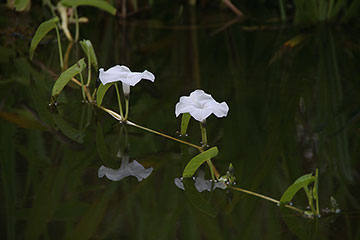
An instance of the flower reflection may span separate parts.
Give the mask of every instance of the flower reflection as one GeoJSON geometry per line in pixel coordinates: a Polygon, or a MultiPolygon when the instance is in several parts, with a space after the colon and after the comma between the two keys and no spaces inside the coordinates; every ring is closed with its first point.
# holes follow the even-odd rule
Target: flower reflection
{"type": "Polygon", "coordinates": [[[106,71],[102,68],[99,69],[99,78],[103,85],[114,82],[121,81],[123,86],[123,91],[125,95],[129,95],[130,93],[130,86],[134,86],[143,79],[146,79],[151,81],[154,82],[155,78],[155,76],[150,72],[146,70],[142,72],[132,72],[128,67],[124,66],[117,65],[115,66],[110,68],[106,71]]]}
{"type": "Polygon", "coordinates": [[[135,160],[129,163],[129,156],[123,156],[123,161],[122,159],[121,167],[118,169],[113,169],[103,166],[101,166],[98,170],[98,177],[101,178],[105,176],[110,180],[114,181],[118,181],[128,176],[134,176],[139,180],[137,181],[141,181],[149,176],[153,170],[153,168],[151,167],[146,169],[139,163],[135,160]]]}
{"type": "MultiPolygon", "coordinates": [[[[222,189],[226,189],[226,184],[223,182],[216,182],[213,184],[214,183],[210,180],[206,180],[205,178],[205,174],[203,171],[199,171],[199,172],[196,178],[194,178],[195,184],[195,188],[196,188],[198,192],[202,192],[206,190],[207,191],[211,191],[212,187],[214,189],[218,188],[222,189]]],[[[182,180],[178,178],[175,178],[174,181],[175,185],[179,188],[183,190],[184,190],[184,186],[182,180]]]]}
{"type": "Polygon", "coordinates": [[[213,98],[210,94],[206,94],[203,90],[196,90],[191,93],[189,97],[185,96],[182,96],[179,101],[176,105],[175,110],[175,114],[177,118],[181,113],[188,113],[198,121],[204,122],[208,116],[210,116],[213,112],[218,118],[227,116],[229,108],[225,102],[219,103],[213,99],[213,98]]]}

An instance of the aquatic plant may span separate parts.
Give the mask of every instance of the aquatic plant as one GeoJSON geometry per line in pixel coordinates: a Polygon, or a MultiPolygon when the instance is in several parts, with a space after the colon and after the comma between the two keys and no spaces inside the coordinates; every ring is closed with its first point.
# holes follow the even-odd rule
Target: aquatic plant
{"type": "MultiPolygon", "coordinates": [[[[213,159],[218,156],[219,151],[216,146],[210,147],[208,145],[206,129],[206,119],[212,114],[220,118],[228,115],[229,107],[225,102],[219,103],[213,99],[211,95],[200,89],[195,90],[188,96],[181,96],[175,107],[175,114],[177,117],[182,113],[181,128],[181,135],[185,135],[190,121],[191,117],[200,122],[201,140],[201,146],[140,125],[129,120],[129,102],[130,86],[134,86],[143,79],[146,79],[154,82],[155,78],[154,74],[146,70],[142,72],[132,72],[128,67],[117,65],[105,71],[101,67],[99,71],[99,78],[102,83],[91,92],[91,66],[97,70],[98,66],[96,55],[90,40],[84,40],[80,43],[88,60],[88,65],[83,58],[69,68],[63,71],[55,83],[52,90],[51,103],[56,103],[56,99],[61,93],[64,88],[70,81],[78,85],[81,89],[83,100],[106,112],[122,124],[132,126],[158,135],[166,138],[197,149],[200,152],[188,161],[183,171],[182,176],[183,179],[192,178],[204,163],[208,164],[212,180],[212,184],[211,189],[214,189],[214,184],[221,184],[222,188],[229,190],[242,192],[251,195],[276,203],[279,206],[294,210],[306,217],[314,218],[320,215],[318,192],[318,170],[314,175],[310,173],[299,178],[291,185],[287,189],[283,194],[280,201],[267,196],[235,186],[234,168],[231,163],[226,174],[221,175],[213,164],[213,159]],[[102,105],[103,99],[111,85],[115,86],[119,108],[119,113],[107,108],[102,105]],[[307,197],[310,210],[303,210],[296,207],[291,204],[292,198],[303,188],[307,197]],[[121,100],[122,96],[118,89],[117,82],[122,81],[123,93],[123,97],[125,98],[126,110],[124,115],[122,108],[121,100]],[[83,80],[82,71],[88,67],[88,79],[86,85],[83,80]],[[75,77],[80,76],[80,81],[75,77]]],[[[119,170],[109,169],[104,166],[99,169],[99,176],[107,175],[111,179],[120,179],[130,174],[131,176],[131,171],[125,169],[123,166],[119,170]]],[[[36,42],[39,42],[44,35],[41,26],[35,35],[37,37],[36,42]]],[[[136,169],[141,170],[149,174],[150,170],[136,165],[136,169]]],[[[184,181],[184,188],[186,192],[189,187],[184,181]]],[[[49,29],[57,27],[52,22],[49,29]]],[[[31,48],[32,53],[36,48],[31,48]]],[[[207,187],[209,182],[205,182],[207,187]]]]}
{"type": "MultiPolygon", "coordinates": [[[[77,42],[79,39],[79,23],[84,23],[88,22],[88,19],[84,17],[79,19],[77,11],[77,7],[82,6],[92,6],[101,9],[110,13],[111,14],[116,15],[116,9],[106,1],[99,0],[83,0],[79,1],[69,0],[63,0],[58,2],[56,6],[51,3],[52,2],[48,0],[43,3],[50,8],[52,16],[54,17],[41,23],[37,29],[32,39],[30,49],[30,58],[33,59],[34,52],[40,42],[45,36],[47,33],[53,29],[55,29],[57,34],[57,39],[58,45],[60,66],[63,71],[68,62],[64,62],[62,50],[59,29],[63,31],[67,39],[71,42],[77,42]],[[75,40],[72,36],[69,29],[69,24],[73,22],[76,26],[75,31],[75,40]]],[[[26,6],[30,5],[30,0],[25,1],[16,1],[19,3],[15,3],[17,9],[24,9],[20,6],[26,6]]],[[[89,42],[86,42],[82,44],[83,50],[89,42]]],[[[95,52],[90,50],[89,54],[93,54],[95,52]]],[[[90,45],[89,48],[93,48],[90,45]]]]}

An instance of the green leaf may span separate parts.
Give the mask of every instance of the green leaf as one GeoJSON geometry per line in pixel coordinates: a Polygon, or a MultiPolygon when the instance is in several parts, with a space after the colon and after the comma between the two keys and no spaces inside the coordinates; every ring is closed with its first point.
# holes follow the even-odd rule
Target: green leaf
{"type": "Polygon", "coordinates": [[[115,8],[110,4],[107,2],[103,0],[62,0],[61,3],[62,4],[65,6],[75,7],[80,6],[89,6],[96,7],[103,10],[108,12],[113,15],[117,14],[116,13],[116,8],[115,8]]]}
{"type": "Polygon", "coordinates": [[[188,125],[191,117],[192,116],[188,113],[184,113],[183,115],[182,113],[181,129],[181,135],[185,135],[187,132],[188,125]]]}
{"type": "Polygon", "coordinates": [[[84,60],[84,58],[82,58],[76,63],[72,66],[63,72],[56,81],[53,87],[52,92],[52,97],[55,97],[59,95],[62,90],[71,79],[78,74],[85,68],[86,68],[86,64],[84,60]]]}
{"type": "Polygon", "coordinates": [[[319,182],[318,177],[318,169],[316,169],[315,176],[315,182],[313,190],[313,195],[314,199],[318,200],[318,180],[319,182]]]}
{"type": "Polygon", "coordinates": [[[59,20],[58,16],[44,22],[40,24],[35,33],[32,39],[30,47],[30,59],[32,59],[34,54],[34,52],[39,43],[45,36],[48,32],[55,28],[56,28],[56,24],[59,20]]]}
{"type": "Polygon", "coordinates": [[[93,66],[96,71],[98,71],[98,63],[96,55],[92,44],[90,40],[85,40],[85,39],[81,41],[80,40],[80,44],[83,50],[88,58],[88,59],[90,58],[91,65],[93,66]]]}
{"type": "Polygon", "coordinates": [[[311,183],[315,181],[315,177],[310,173],[303,176],[302,176],[295,181],[292,185],[288,187],[282,196],[280,200],[281,205],[282,204],[286,204],[290,202],[293,198],[296,193],[302,188],[303,188],[307,186],[311,183]]]}
{"type": "Polygon", "coordinates": [[[16,11],[24,11],[29,4],[30,2],[30,0],[15,0],[15,6],[14,4],[16,11]]]}
{"type": "Polygon", "coordinates": [[[217,213],[216,209],[210,205],[210,203],[204,199],[200,192],[197,191],[192,180],[188,179],[183,179],[184,189],[187,197],[192,204],[197,208],[208,215],[212,217],[214,217],[218,214],[217,213]]]}
{"type": "Polygon", "coordinates": [[[217,147],[213,147],[208,150],[199,154],[190,160],[188,164],[186,166],[183,172],[183,177],[186,178],[192,177],[198,168],[207,160],[209,160],[214,157],[217,156],[218,152],[218,151],[217,147]]]}
{"type": "Polygon", "coordinates": [[[99,85],[98,89],[96,95],[97,93],[96,99],[98,107],[99,106],[101,105],[106,92],[107,92],[107,90],[115,83],[110,83],[105,85],[101,84],[99,85]]]}

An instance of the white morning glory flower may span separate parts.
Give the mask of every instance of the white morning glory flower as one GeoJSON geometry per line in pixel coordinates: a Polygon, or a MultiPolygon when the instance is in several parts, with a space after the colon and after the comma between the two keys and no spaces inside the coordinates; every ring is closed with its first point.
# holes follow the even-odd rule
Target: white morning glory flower
{"type": "Polygon", "coordinates": [[[147,169],[135,160],[129,163],[129,157],[127,156],[123,156],[123,161],[122,159],[121,167],[118,169],[113,169],[103,166],[101,166],[98,170],[98,177],[101,178],[105,176],[110,180],[114,181],[118,181],[128,176],[134,176],[139,180],[137,181],[141,181],[149,176],[153,170],[153,168],[152,167],[147,169]]]}
{"type": "Polygon", "coordinates": [[[99,78],[103,85],[114,82],[121,81],[123,86],[123,91],[125,95],[129,95],[130,91],[130,86],[134,86],[143,79],[146,79],[151,81],[154,82],[155,78],[155,76],[150,72],[146,70],[142,72],[132,72],[128,67],[124,66],[117,65],[115,66],[110,68],[106,71],[102,68],[99,69],[99,78]]]}
{"type": "MultiPolygon", "coordinates": [[[[198,192],[209,191],[211,191],[212,186],[212,182],[210,180],[206,180],[205,178],[205,174],[203,171],[199,171],[199,172],[196,178],[195,179],[195,188],[196,188],[198,192]]],[[[222,189],[226,189],[226,185],[224,182],[220,182],[220,181],[214,183],[213,189],[219,188],[222,189]]],[[[182,181],[178,178],[175,178],[174,181],[175,185],[179,188],[183,190],[184,190],[184,186],[182,181]]]]}
{"type": "Polygon", "coordinates": [[[226,117],[229,109],[228,105],[224,102],[220,103],[214,100],[210,94],[206,94],[203,90],[196,90],[191,93],[189,97],[185,96],[180,97],[180,99],[175,108],[175,114],[177,118],[181,113],[188,113],[198,121],[205,122],[206,118],[213,113],[218,117],[226,117]]]}

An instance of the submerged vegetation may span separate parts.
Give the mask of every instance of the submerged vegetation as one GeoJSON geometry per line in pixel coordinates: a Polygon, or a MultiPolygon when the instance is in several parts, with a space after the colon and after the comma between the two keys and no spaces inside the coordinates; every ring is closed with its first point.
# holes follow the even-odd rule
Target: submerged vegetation
{"type": "MultiPolygon", "coordinates": [[[[7,102],[25,102],[19,107],[2,108],[5,101],[1,101],[0,118],[23,128],[45,131],[47,136],[31,131],[26,137],[34,149],[21,146],[15,148],[16,128],[2,126],[2,155],[1,172],[6,205],[6,231],[8,239],[15,239],[17,223],[25,215],[33,220],[27,222],[25,234],[28,239],[51,238],[54,231],[47,221],[52,218],[65,223],[62,227],[66,230],[63,239],[85,239],[94,237],[99,226],[106,229],[99,238],[113,237],[114,226],[101,226],[104,215],[118,223],[126,221],[115,212],[107,214],[106,210],[119,185],[113,182],[82,188],[82,175],[77,173],[89,168],[101,178],[105,176],[112,181],[118,181],[128,176],[135,176],[140,183],[124,185],[122,191],[127,195],[120,198],[129,205],[123,207],[115,201],[109,206],[130,214],[129,225],[135,229],[140,225],[149,232],[154,231],[146,224],[152,219],[136,219],[144,207],[151,205],[146,196],[144,200],[133,197],[140,191],[147,192],[145,180],[158,171],[171,175],[176,186],[184,191],[189,202],[202,213],[192,217],[187,215],[183,217],[197,222],[202,229],[201,234],[209,239],[223,239],[222,234],[235,237],[235,217],[247,208],[254,210],[263,204],[255,201],[246,203],[244,196],[253,196],[276,204],[289,230],[300,239],[322,235],[317,225],[321,217],[336,218],[344,210],[335,185],[339,184],[343,193],[356,202],[356,197],[345,183],[354,183],[354,160],[350,157],[349,145],[358,146],[358,136],[352,132],[350,137],[344,129],[357,119],[359,104],[348,105],[343,101],[338,55],[342,54],[351,59],[357,59],[359,47],[353,40],[337,43],[335,34],[325,25],[318,32],[294,33],[290,38],[281,32],[275,39],[276,52],[268,51],[267,43],[258,47],[256,32],[249,38],[255,55],[250,56],[241,32],[226,30],[229,26],[221,27],[210,33],[216,38],[220,32],[226,31],[225,38],[229,44],[227,49],[211,49],[206,64],[210,64],[209,71],[202,75],[216,79],[200,85],[199,54],[207,48],[197,44],[201,35],[191,28],[189,65],[184,72],[178,71],[176,61],[166,62],[173,57],[167,47],[180,36],[175,32],[146,47],[146,40],[137,46],[140,56],[134,56],[138,64],[129,65],[133,69],[144,67],[150,71],[133,72],[124,65],[117,65],[105,71],[102,67],[128,63],[126,34],[127,20],[138,14],[140,25],[145,13],[156,12],[164,2],[160,1],[115,1],[95,0],[73,1],[69,0],[55,1],[43,0],[44,8],[49,9],[48,19],[39,24],[31,39],[29,50],[23,50],[30,58],[18,57],[20,50],[1,50],[4,63],[12,60],[18,69],[25,69],[1,82],[2,87],[14,83],[22,87],[30,86],[28,94],[17,99],[5,91],[4,95],[7,102]],[[109,20],[101,33],[106,42],[117,33],[110,33],[112,24],[122,28],[123,33],[114,39],[111,46],[96,39],[81,24],[90,20],[81,13],[93,13],[97,10],[79,11],[88,6],[95,7],[120,22],[119,26],[109,20]],[[28,161],[25,185],[21,194],[25,213],[18,213],[14,203],[16,154],[28,161]],[[246,81],[256,73],[264,76],[265,83],[251,92],[244,92],[252,82],[246,81]],[[189,78],[192,82],[181,83],[181,92],[172,85],[171,78],[182,73],[181,80],[189,78]],[[165,56],[144,64],[145,58],[165,46],[165,56]],[[305,61],[313,50],[316,45],[318,64],[316,68],[305,61]],[[172,154],[165,151],[171,142],[179,143],[181,154],[172,154]],[[80,200],[93,192],[102,193],[91,203],[84,203],[80,200]],[[251,73],[245,64],[260,64],[270,69],[262,73],[257,66],[251,73]],[[56,53],[38,56],[40,47],[50,53],[50,44],[57,47],[56,53]],[[210,89],[216,99],[224,98],[232,103],[218,102],[200,88],[210,89]],[[67,145],[47,144],[48,134],[67,145]],[[180,127],[172,123],[166,115],[174,117],[174,108],[176,117],[181,116],[180,127]],[[239,111],[230,119],[214,120],[212,114],[220,118],[232,114],[233,109],[239,111]],[[132,144],[136,146],[131,154],[144,158],[142,162],[129,158],[132,144]],[[154,157],[145,158],[147,145],[154,148],[154,157]],[[270,184],[269,172],[276,164],[280,165],[270,184]],[[220,86],[225,78],[232,80],[230,90],[220,86]],[[166,139],[157,144],[146,131],[166,139]],[[315,226],[315,230],[299,230],[297,223],[305,220],[300,226],[315,226]],[[214,218],[219,215],[218,208],[225,212],[219,224],[214,223],[214,218]],[[227,54],[230,63],[217,61],[217,56],[227,54]],[[266,194],[260,194],[261,184],[271,185],[266,194]],[[83,104],[79,109],[74,109],[69,98],[83,104]],[[159,101],[148,95],[157,96],[156,91],[166,93],[159,101]],[[62,196],[69,185],[71,191],[63,198],[69,201],[62,205],[62,196]],[[25,200],[30,191],[36,192],[36,199],[25,200]],[[228,224],[229,233],[221,233],[219,227],[228,224]],[[303,66],[299,75],[287,70],[303,66]],[[307,79],[309,71],[317,72],[317,78],[307,79]],[[100,158],[102,167],[94,167],[94,158],[100,158]],[[347,48],[339,53],[336,46],[344,43],[347,48]],[[46,166],[41,176],[37,176],[38,166],[46,166]],[[130,102],[130,86],[135,86],[142,79],[148,79],[132,89],[130,102]],[[173,132],[179,128],[178,135],[164,133],[164,129],[173,132]],[[48,40],[55,32],[56,44],[48,40]],[[102,112],[111,115],[112,120],[102,117],[102,112]],[[294,134],[296,142],[287,143],[285,139],[292,139],[294,134]],[[315,160],[322,153],[326,160],[315,160]],[[31,208],[26,208],[26,201],[31,201],[31,208]],[[138,118],[146,127],[134,122],[138,118]],[[182,164],[167,163],[175,159],[182,164]],[[118,39],[122,38],[123,46],[119,46],[118,39]],[[86,33],[88,39],[82,39],[82,33],[86,33]],[[64,41],[69,44],[64,53],[64,41]],[[161,169],[168,164],[170,171],[161,169]],[[318,149],[321,144],[329,148],[318,149]],[[280,200],[268,196],[278,195],[280,200]],[[193,125],[192,118],[199,122],[193,125]]],[[[321,22],[339,21],[343,23],[358,20],[359,0],[347,1],[294,1],[290,3],[279,1],[265,1],[265,5],[269,5],[268,16],[299,25],[314,25],[321,22]]],[[[237,21],[256,18],[252,13],[255,5],[261,5],[264,1],[179,1],[174,4],[179,18],[184,14],[184,6],[192,5],[190,16],[195,8],[209,8],[234,14],[237,21]]],[[[8,6],[22,12],[31,11],[35,1],[8,1],[8,6]]],[[[172,212],[184,211],[163,203],[157,203],[157,189],[148,195],[157,208],[149,211],[167,211],[162,205],[170,208],[172,212]]],[[[167,224],[175,224],[177,220],[165,214],[168,222],[159,227],[164,239],[169,237],[167,224]]],[[[175,204],[178,200],[170,195],[174,190],[170,190],[161,198],[175,204]]],[[[250,236],[254,226],[249,226],[240,236],[250,236]]],[[[354,60],[353,65],[342,66],[352,72],[358,62],[354,60]]],[[[347,89],[359,89],[357,82],[348,84],[347,89]]],[[[248,25],[239,28],[250,32],[255,30],[248,25]]],[[[242,216],[246,219],[255,217],[249,211],[242,216]]],[[[148,24],[156,29],[161,23],[155,21],[148,24]]],[[[142,29],[140,39],[145,36],[152,33],[142,29]]],[[[187,55],[176,47],[169,50],[187,55]]],[[[355,238],[360,235],[359,230],[353,230],[355,238]]],[[[195,230],[191,239],[200,237],[195,230]]],[[[355,95],[354,90],[348,90],[350,97],[355,95]]],[[[190,221],[188,229],[195,228],[190,221]]]]}

